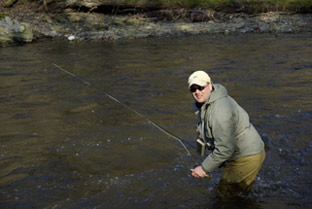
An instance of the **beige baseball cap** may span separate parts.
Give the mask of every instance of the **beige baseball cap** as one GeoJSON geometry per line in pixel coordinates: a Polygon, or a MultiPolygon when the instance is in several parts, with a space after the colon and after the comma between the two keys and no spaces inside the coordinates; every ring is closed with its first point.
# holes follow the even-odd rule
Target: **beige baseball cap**
{"type": "Polygon", "coordinates": [[[194,84],[201,86],[204,86],[208,83],[212,83],[211,79],[207,73],[203,71],[196,71],[190,75],[188,79],[188,84],[189,88],[194,84]]]}

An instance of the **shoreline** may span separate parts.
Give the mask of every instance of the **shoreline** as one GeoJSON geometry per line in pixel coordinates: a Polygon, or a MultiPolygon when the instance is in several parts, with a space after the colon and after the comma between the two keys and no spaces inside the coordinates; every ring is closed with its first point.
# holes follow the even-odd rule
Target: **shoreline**
{"type": "MultiPolygon", "coordinates": [[[[269,12],[249,15],[241,12],[231,13],[217,12],[210,10],[205,10],[195,11],[192,15],[187,18],[181,14],[188,14],[180,10],[178,18],[171,20],[161,20],[155,17],[149,17],[144,14],[128,15],[110,15],[101,13],[83,12],[68,8],[60,12],[27,12],[21,13],[11,9],[1,12],[0,23],[0,42],[3,45],[25,43],[29,43],[48,39],[53,40],[61,40],[66,39],[70,41],[96,40],[113,41],[132,39],[138,39],[152,37],[175,37],[188,35],[221,34],[229,35],[234,34],[257,33],[312,33],[312,13],[301,14],[282,12],[269,12]],[[4,39],[4,35],[9,35],[4,39]],[[1,33],[1,25],[3,29],[1,33]]],[[[168,11],[173,13],[173,9],[168,11]]]]}

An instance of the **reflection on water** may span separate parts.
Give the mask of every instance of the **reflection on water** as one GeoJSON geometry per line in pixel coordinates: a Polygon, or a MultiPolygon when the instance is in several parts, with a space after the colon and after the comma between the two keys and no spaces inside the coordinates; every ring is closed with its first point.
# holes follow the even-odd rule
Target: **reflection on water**
{"type": "MultiPolygon", "coordinates": [[[[200,208],[307,208],[312,205],[310,194],[311,188],[310,170],[311,166],[312,102],[311,92],[312,66],[312,42],[309,35],[288,35],[284,36],[262,35],[246,35],[234,37],[216,37],[202,36],[171,39],[150,39],[116,43],[94,42],[77,43],[57,42],[48,42],[1,49],[0,87],[0,119],[1,123],[0,142],[0,208],[200,208]],[[186,87],[186,78],[193,70],[208,70],[215,83],[221,83],[227,87],[230,94],[249,112],[253,123],[261,133],[266,143],[267,157],[250,197],[244,200],[218,201],[215,197],[215,189],[220,177],[220,171],[214,173],[211,180],[198,180],[190,176],[189,169],[194,163],[179,143],[153,127],[142,118],[106,97],[107,92],[187,141],[193,143],[195,118],[191,111],[192,100],[186,87]],[[50,63],[56,63],[91,83],[91,87],[56,68],[50,63]]],[[[188,147],[197,160],[202,161],[192,147],[188,147]]]]}

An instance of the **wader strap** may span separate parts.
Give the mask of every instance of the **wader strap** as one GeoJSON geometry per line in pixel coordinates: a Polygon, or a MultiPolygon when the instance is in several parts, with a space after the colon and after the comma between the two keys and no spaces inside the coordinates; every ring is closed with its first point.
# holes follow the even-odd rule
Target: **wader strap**
{"type": "MultiPolygon", "coordinates": [[[[205,114],[204,112],[205,116],[204,114],[204,120],[201,121],[201,124],[202,128],[201,126],[202,130],[203,140],[205,144],[207,144],[205,130],[206,132],[206,127],[205,120],[208,124],[207,118],[207,114],[208,104],[205,109],[205,114]]],[[[211,132],[211,136],[212,135],[212,131],[210,128],[211,132]]]]}
{"type": "Polygon", "coordinates": [[[207,144],[205,133],[205,121],[202,121],[201,124],[202,139],[203,140],[205,145],[207,144]]]}

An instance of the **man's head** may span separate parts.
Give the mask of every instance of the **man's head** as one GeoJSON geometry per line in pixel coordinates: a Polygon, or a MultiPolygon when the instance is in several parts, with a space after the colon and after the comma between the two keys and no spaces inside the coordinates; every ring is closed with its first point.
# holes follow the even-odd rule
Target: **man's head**
{"type": "Polygon", "coordinates": [[[212,90],[213,90],[212,81],[208,74],[206,72],[202,71],[196,71],[190,75],[188,79],[188,85],[193,97],[197,102],[202,103],[206,102],[209,100],[212,90]]]}

